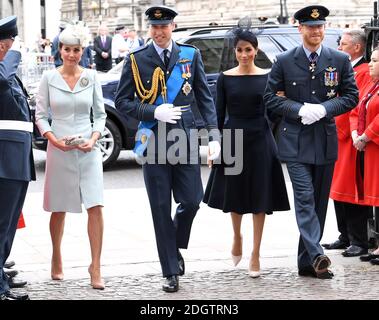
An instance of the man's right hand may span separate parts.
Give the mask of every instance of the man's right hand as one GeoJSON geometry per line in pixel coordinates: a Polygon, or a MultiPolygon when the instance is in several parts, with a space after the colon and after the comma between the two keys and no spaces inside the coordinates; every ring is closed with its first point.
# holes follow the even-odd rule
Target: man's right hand
{"type": "Polygon", "coordinates": [[[319,120],[319,118],[315,115],[307,104],[306,104],[302,106],[299,111],[299,115],[302,119],[301,120],[302,124],[307,125],[313,124],[315,122],[319,120]]]}
{"type": "Polygon", "coordinates": [[[155,109],[154,114],[155,119],[164,122],[175,124],[177,123],[176,119],[177,120],[181,119],[181,116],[182,112],[180,107],[174,107],[173,104],[161,104],[155,109]]]}

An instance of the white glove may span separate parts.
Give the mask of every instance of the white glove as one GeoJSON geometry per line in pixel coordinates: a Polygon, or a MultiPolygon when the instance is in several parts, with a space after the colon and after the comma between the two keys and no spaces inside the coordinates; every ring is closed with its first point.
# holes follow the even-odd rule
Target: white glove
{"type": "Polygon", "coordinates": [[[304,104],[300,109],[299,112],[299,116],[302,118],[301,121],[304,125],[309,125],[317,121],[319,121],[318,120],[317,116],[313,113],[311,109],[308,105],[304,104]]]}
{"type": "Polygon", "coordinates": [[[155,109],[154,114],[154,118],[160,121],[174,124],[178,122],[174,120],[178,120],[181,119],[181,113],[182,115],[181,108],[179,107],[174,107],[173,104],[161,104],[155,109]]]}
{"type": "Polygon", "coordinates": [[[326,110],[324,106],[320,104],[317,104],[305,103],[303,107],[299,110],[299,114],[302,118],[301,122],[305,125],[309,125],[312,124],[317,121],[326,116],[326,110]]]}
{"type": "Polygon", "coordinates": [[[21,52],[21,44],[19,36],[16,36],[10,49],[11,50],[21,52]]]}
{"type": "Polygon", "coordinates": [[[210,161],[212,161],[218,158],[220,154],[221,150],[221,147],[219,142],[217,141],[210,141],[208,144],[208,156],[207,160],[210,161]]]}
{"type": "Polygon", "coordinates": [[[327,113],[325,107],[323,105],[319,104],[317,104],[305,103],[305,105],[309,106],[311,111],[318,117],[318,121],[319,120],[326,116],[327,113]]]}
{"type": "Polygon", "coordinates": [[[351,133],[351,136],[352,138],[354,144],[359,137],[358,132],[357,134],[357,130],[353,130],[351,133]]]}

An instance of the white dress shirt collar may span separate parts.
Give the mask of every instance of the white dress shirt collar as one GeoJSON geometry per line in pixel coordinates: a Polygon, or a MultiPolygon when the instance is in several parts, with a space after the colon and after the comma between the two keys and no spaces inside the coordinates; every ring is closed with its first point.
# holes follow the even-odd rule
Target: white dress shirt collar
{"type": "MultiPolygon", "coordinates": [[[[162,61],[164,61],[163,55],[163,51],[166,49],[159,47],[153,40],[153,44],[155,49],[160,57],[161,57],[162,61]]],[[[167,48],[169,52],[169,56],[171,56],[171,55],[173,44],[172,40],[167,48]]]]}
{"type": "Polygon", "coordinates": [[[352,67],[356,67],[354,66],[364,57],[362,56],[361,56],[356,59],[352,61],[351,62],[352,67]]]}

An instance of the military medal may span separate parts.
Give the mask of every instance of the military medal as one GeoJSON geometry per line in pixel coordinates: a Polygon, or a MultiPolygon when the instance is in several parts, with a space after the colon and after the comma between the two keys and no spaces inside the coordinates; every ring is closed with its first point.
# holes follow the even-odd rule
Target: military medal
{"type": "Polygon", "coordinates": [[[187,74],[186,72],[187,79],[191,78],[190,65],[188,64],[186,64],[186,68],[187,74]]]}
{"type": "Polygon", "coordinates": [[[338,72],[336,72],[336,68],[330,67],[328,67],[324,75],[324,82],[325,86],[332,87],[336,86],[339,84],[338,77],[338,72]]]}
{"type": "Polygon", "coordinates": [[[335,97],[336,95],[336,93],[334,89],[331,89],[331,91],[327,93],[327,96],[329,99],[335,97]]]}
{"type": "Polygon", "coordinates": [[[309,67],[309,70],[313,73],[314,72],[316,68],[316,64],[312,62],[309,67]]]}
{"type": "Polygon", "coordinates": [[[188,64],[184,64],[186,65],[182,65],[181,68],[182,74],[182,78],[187,80],[192,77],[190,70],[190,65],[188,64]]]}
{"type": "Polygon", "coordinates": [[[182,90],[185,95],[187,96],[191,93],[192,89],[191,85],[186,81],[184,85],[183,86],[182,90]]]}
{"type": "Polygon", "coordinates": [[[186,70],[184,65],[181,66],[182,73],[182,77],[183,79],[187,79],[187,77],[186,70]]]}
{"type": "Polygon", "coordinates": [[[85,77],[83,77],[80,81],[80,86],[82,87],[86,87],[89,83],[89,79],[85,77]]]}
{"type": "Polygon", "coordinates": [[[142,144],[145,144],[147,142],[148,138],[146,134],[142,134],[141,139],[140,139],[142,144]]]}

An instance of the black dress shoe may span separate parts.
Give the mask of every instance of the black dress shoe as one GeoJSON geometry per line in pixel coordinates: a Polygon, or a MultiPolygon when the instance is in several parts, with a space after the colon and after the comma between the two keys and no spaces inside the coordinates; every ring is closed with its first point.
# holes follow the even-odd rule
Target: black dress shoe
{"type": "Polygon", "coordinates": [[[20,288],[24,287],[27,283],[27,281],[23,281],[21,280],[17,281],[16,279],[12,277],[6,276],[8,283],[8,284],[11,289],[16,288],[20,288]]]}
{"type": "Polygon", "coordinates": [[[377,258],[379,258],[379,254],[374,254],[371,253],[363,255],[360,256],[360,260],[363,261],[367,262],[377,258]]]}
{"type": "Polygon", "coordinates": [[[346,250],[342,252],[342,255],[345,257],[353,257],[360,256],[364,254],[367,254],[368,250],[368,249],[353,245],[350,245],[346,250]]]}
{"type": "Polygon", "coordinates": [[[177,275],[173,275],[165,278],[164,283],[162,286],[162,290],[166,292],[177,292],[179,289],[179,279],[177,275]]]}
{"type": "Polygon", "coordinates": [[[8,269],[13,267],[15,264],[15,262],[13,261],[6,261],[4,265],[4,268],[8,268],[8,269]]]}
{"type": "Polygon", "coordinates": [[[0,300],[30,300],[28,294],[15,294],[10,291],[8,291],[3,294],[0,295],[0,300]]]}
{"type": "Polygon", "coordinates": [[[9,277],[11,278],[15,277],[18,273],[18,271],[13,269],[3,269],[5,274],[9,277]]]}
{"type": "Polygon", "coordinates": [[[184,259],[181,254],[179,250],[178,251],[178,258],[179,272],[179,276],[183,276],[185,273],[185,264],[184,259]]]}
{"type": "Polygon", "coordinates": [[[379,258],[375,258],[375,259],[370,260],[370,263],[374,265],[379,265],[379,258]]]}
{"type": "Polygon", "coordinates": [[[328,250],[337,249],[346,249],[349,245],[349,243],[344,242],[338,239],[332,243],[326,244],[322,244],[323,247],[328,250]]]}

